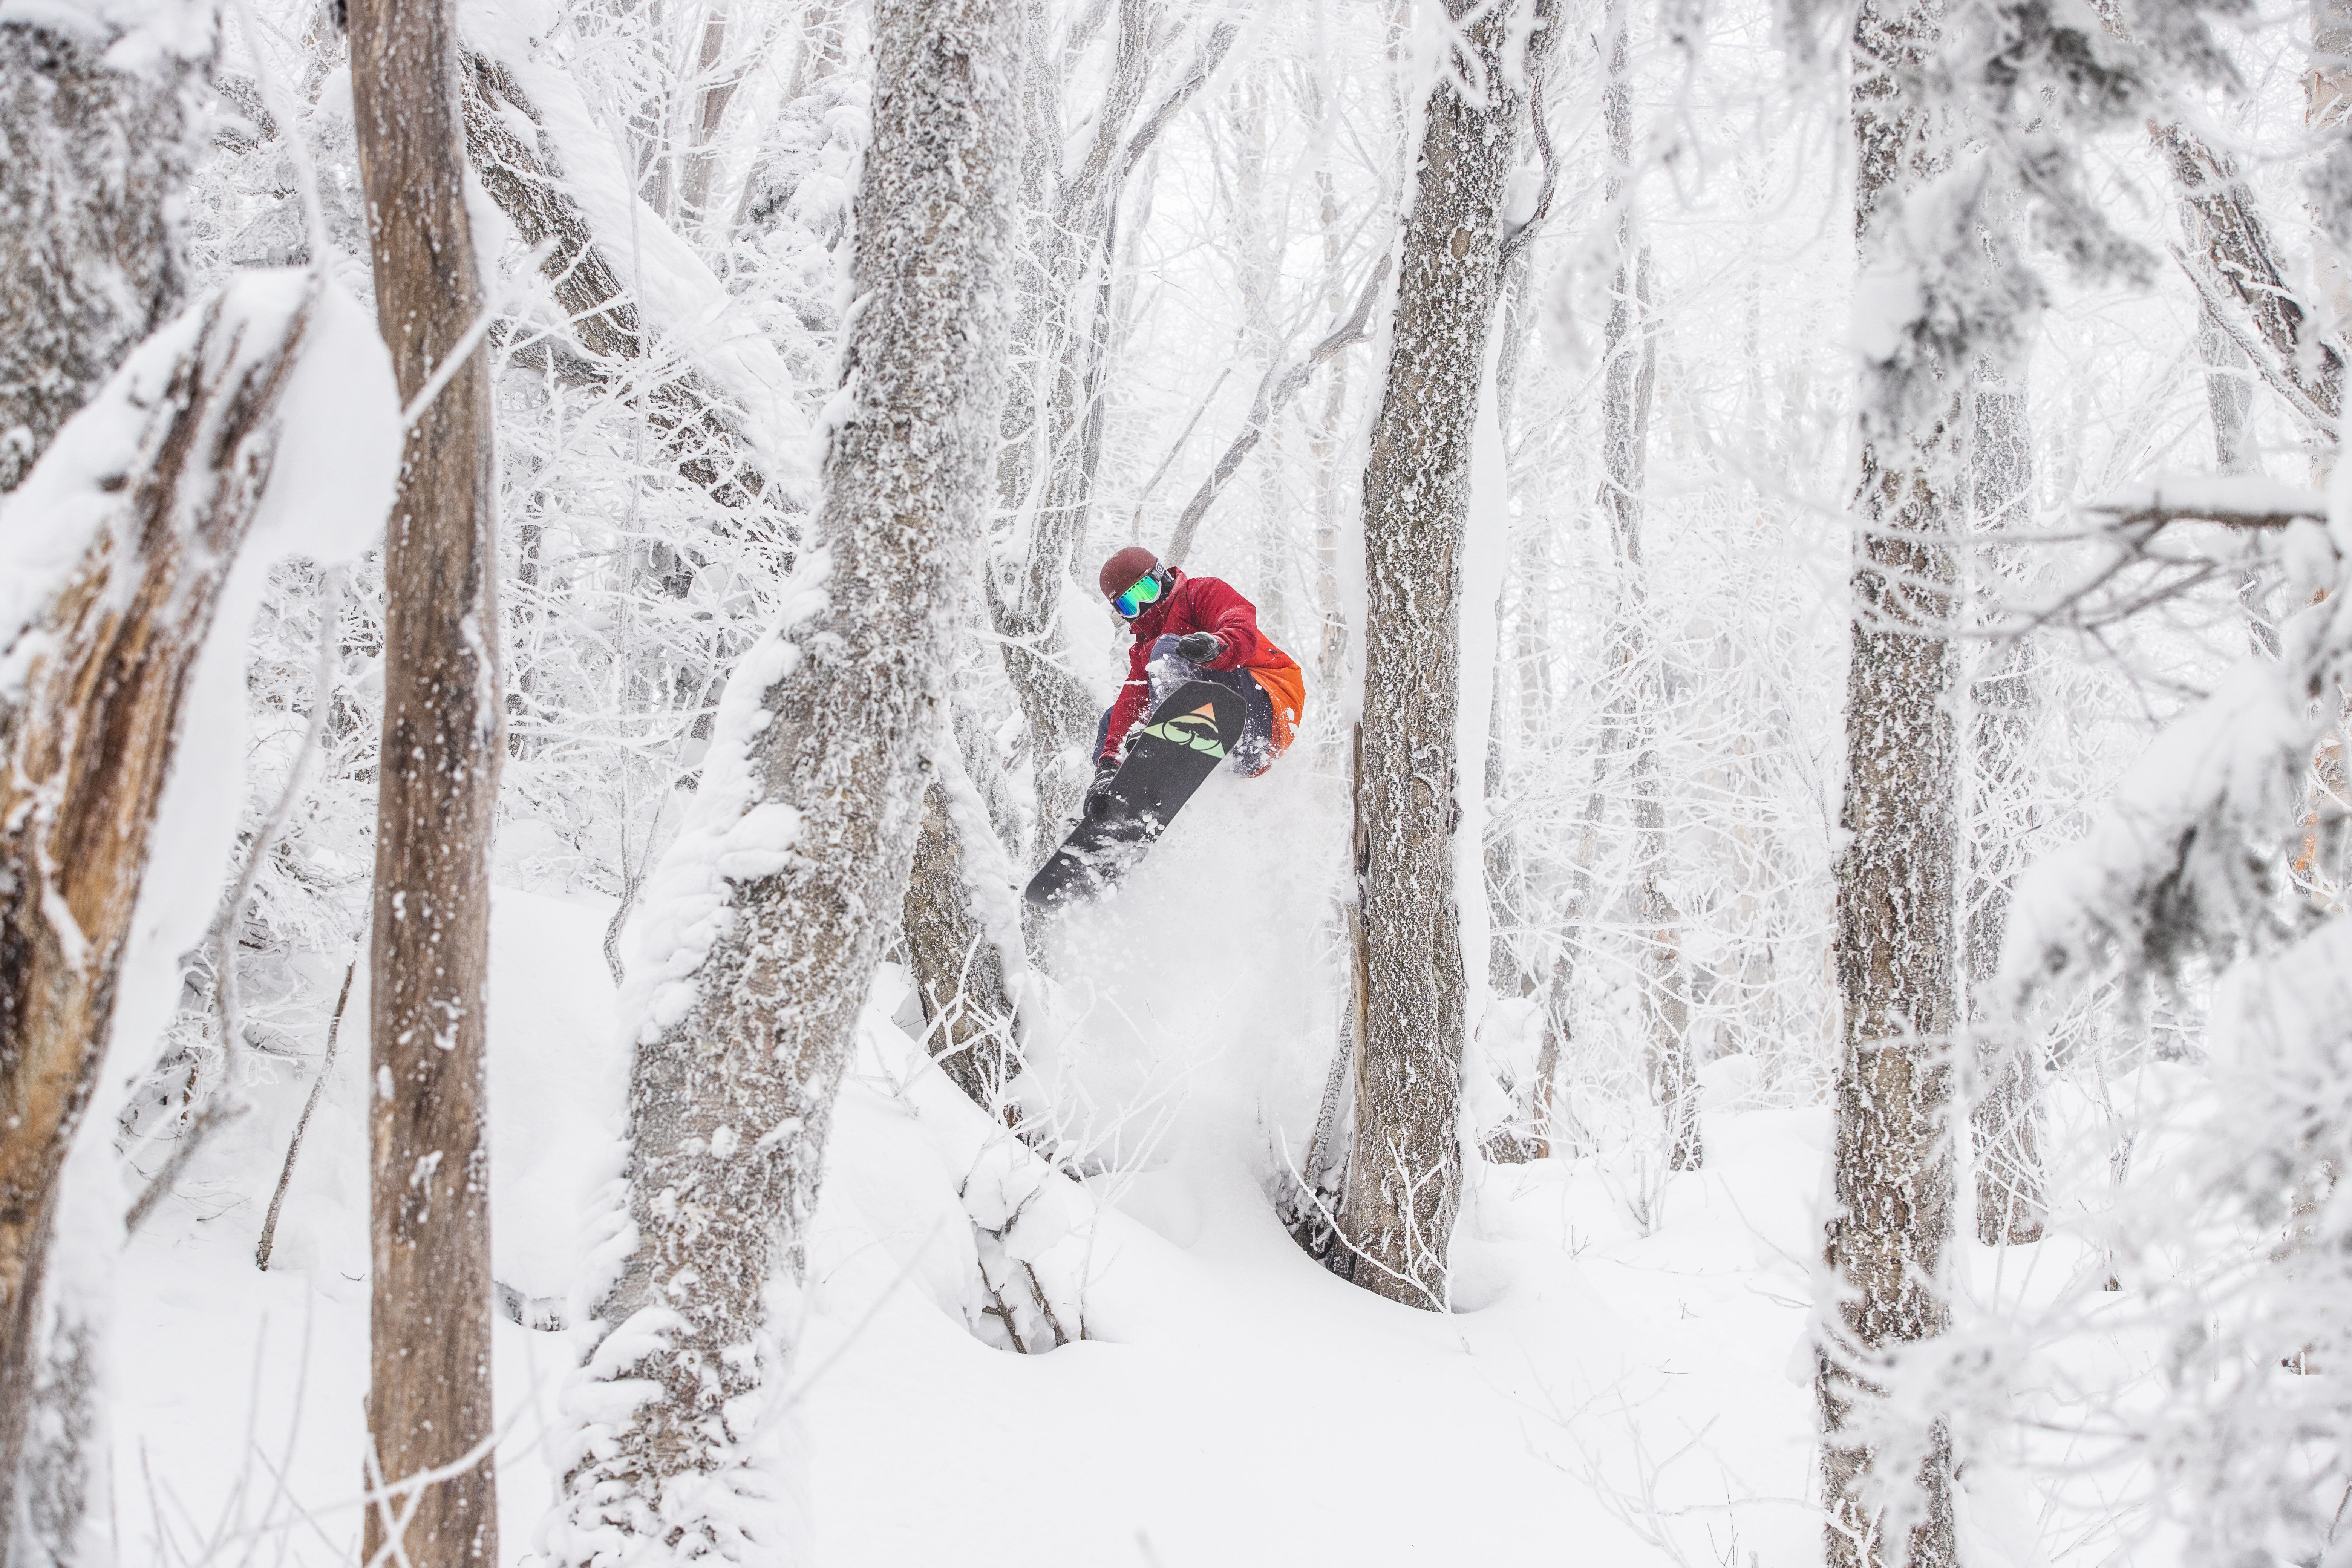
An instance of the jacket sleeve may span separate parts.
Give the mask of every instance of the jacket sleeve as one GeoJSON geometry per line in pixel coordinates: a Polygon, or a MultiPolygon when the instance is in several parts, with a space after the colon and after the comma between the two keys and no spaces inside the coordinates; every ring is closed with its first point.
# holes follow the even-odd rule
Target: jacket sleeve
{"type": "Polygon", "coordinates": [[[1223,650],[1204,668],[1230,671],[1248,665],[1259,655],[1261,640],[1253,605],[1222,579],[1192,577],[1187,585],[1194,590],[1192,618],[1198,628],[1219,637],[1223,650]]]}
{"type": "Polygon", "coordinates": [[[1130,651],[1130,667],[1129,678],[1120,689],[1111,710],[1103,749],[1097,757],[1117,760],[1126,737],[1143,713],[1148,702],[1150,689],[1147,666],[1148,646],[1139,640],[1130,651]]]}

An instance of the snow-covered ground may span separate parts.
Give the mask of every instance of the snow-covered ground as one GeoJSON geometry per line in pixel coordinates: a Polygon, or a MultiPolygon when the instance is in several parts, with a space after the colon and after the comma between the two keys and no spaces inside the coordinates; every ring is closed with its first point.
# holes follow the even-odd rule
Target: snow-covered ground
{"type": "MultiPolygon", "coordinates": [[[[1639,1235],[1621,1181],[1592,1160],[1489,1169],[1462,1229],[1457,1313],[1443,1317],[1399,1308],[1339,1282],[1295,1248],[1269,1210],[1245,1098],[1213,1061],[1255,1041],[1198,1038],[1207,1067],[1163,1058],[1140,1075],[1195,1079],[1127,1171],[1063,1184],[1084,1274],[1085,1340],[1030,1357],[985,1344],[971,1326],[972,1231],[953,1159],[1003,1137],[949,1086],[896,1025],[906,982],[886,970],[840,1110],[813,1267],[816,1319],[793,1397],[810,1445],[823,1561],[846,1564],[1150,1564],[1542,1560],[1716,1563],[1804,1563],[1819,1550],[1807,1494],[1812,1419],[1804,1349],[1810,1222],[1828,1120],[1822,1110],[1718,1111],[1707,1119],[1711,1169],[1668,1183],[1662,1225],[1639,1235]]],[[[295,1175],[271,1273],[253,1267],[267,1185],[207,1178],[206,1171],[273,1173],[305,1085],[274,1086],[142,1231],[123,1269],[117,1330],[118,1524],[126,1562],[351,1563],[358,1528],[367,1317],[362,1030],[352,1027],[295,1175]]],[[[600,942],[609,905],[501,889],[494,925],[493,1097],[499,1273],[528,1295],[562,1295],[580,1251],[579,1221],[608,1168],[624,1086],[600,942]]],[[[500,1323],[502,1554],[524,1559],[556,1481],[547,1461],[571,1341],[500,1323]]],[[[1215,1030],[1239,999],[1223,986],[1153,1026],[1149,1000],[1109,1015],[1171,1057],[1190,1015],[1215,1030]]]]}

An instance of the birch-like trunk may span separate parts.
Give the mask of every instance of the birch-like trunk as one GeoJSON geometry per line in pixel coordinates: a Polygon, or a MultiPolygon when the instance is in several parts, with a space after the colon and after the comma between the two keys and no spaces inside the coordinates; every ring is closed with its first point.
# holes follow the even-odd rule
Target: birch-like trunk
{"type": "Polygon", "coordinates": [[[606,1333],[573,1387],[573,1407],[590,1422],[550,1546],[560,1561],[800,1562],[792,1473],[780,1476],[774,1407],[799,1338],[805,1252],[835,1093],[893,912],[907,892],[926,785],[925,744],[942,730],[953,601],[919,584],[970,580],[985,510],[1007,338],[1008,182],[1014,121],[1013,28],[989,0],[881,0],[873,134],[856,199],[854,289],[861,302],[846,345],[843,416],[829,447],[814,545],[794,607],[731,679],[694,812],[648,892],[647,929],[681,945],[650,961],[624,1014],[636,1032],[630,1100],[631,1153],[616,1272],[594,1313],[606,1333]]]}
{"type": "Polygon", "coordinates": [[[1447,3],[1486,90],[1467,96],[1452,58],[1429,94],[1413,198],[1404,229],[1389,363],[1363,487],[1367,586],[1363,716],[1355,797],[1364,994],[1356,1071],[1354,1141],[1341,1227],[1355,1256],[1355,1282],[1395,1300],[1443,1311],[1448,1305],[1447,1256],[1462,1177],[1459,1118],[1465,1005],[1454,843],[1461,790],[1479,788],[1483,757],[1459,757],[1460,622],[1472,443],[1484,363],[1503,279],[1501,209],[1534,70],[1549,41],[1551,9],[1540,3],[1521,59],[1518,6],[1447,3]]]}
{"type": "MultiPolygon", "coordinates": [[[[1953,896],[1958,824],[1949,549],[1955,403],[1925,412],[1898,377],[1864,382],[1852,584],[1853,600],[1833,956],[1843,1022],[1834,1089],[1833,1210],[1825,1238],[1831,1299],[1822,1315],[1816,1389],[1822,1417],[1827,1553],[1833,1568],[1902,1563],[1940,1568],[1954,1562],[1950,1463],[1944,1426],[1895,1412],[1886,1397],[1890,1353],[1944,1331],[1943,1250],[1951,1229],[1954,1178],[1949,1051],[1957,1019],[1953,896]]],[[[1893,6],[1864,0],[1853,34],[1853,126],[1857,143],[1856,234],[1864,270],[1900,256],[1899,205],[1927,166],[1926,112],[1914,98],[1940,20],[1931,0],[1893,6]]],[[[1967,367],[1941,366],[1936,384],[1946,386],[1967,367]]]]}
{"type": "MultiPolygon", "coordinates": [[[[417,1500],[396,1548],[416,1568],[498,1561],[495,1479],[486,1447],[492,1431],[490,1222],[487,1135],[488,860],[504,732],[496,641],[496,476],[488,358],[471,338],[486,302],[471,237],[458,82],[464,64],[453,0],[352,0],[349,11],[358,159],[367,196],[378,318],[404,405],[430,396],[410,426],[385,545],[385,659],[371,959],[371,1305],[370,1481],[385,1483],[456,1468],[417,1500]]],[[[366,1554],[384,1550],[402,1503],[366,1511],[366,1554]]]]}

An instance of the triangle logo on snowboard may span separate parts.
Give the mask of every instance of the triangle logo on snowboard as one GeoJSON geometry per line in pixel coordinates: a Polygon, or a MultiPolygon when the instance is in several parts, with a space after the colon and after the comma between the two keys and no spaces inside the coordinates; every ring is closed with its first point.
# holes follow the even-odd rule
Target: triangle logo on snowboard
{"type": "Polygon", "coordinates": [[[1024,894],[1030,902],[1047,909],[1102,894],[1139,858],[1186,802],[1241,739],[1246,707],[1241,695],[1218,683],[1196,680],[1184,683],[1151,713],[1113,780],[1109,809],[1100,816],[1081,817],[1059,848],[1030,881],[1024,894]]]}

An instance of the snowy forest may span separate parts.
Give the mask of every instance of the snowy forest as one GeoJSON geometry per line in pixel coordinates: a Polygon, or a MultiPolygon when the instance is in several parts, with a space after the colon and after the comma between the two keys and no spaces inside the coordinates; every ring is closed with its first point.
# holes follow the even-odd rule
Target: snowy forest
{"type": "Polygon", "coordinates": [[[1686,1568],[2352,1568],[2352,468],[2336,470],[2352,329],[2352,0],[0,0],[0,1568],[600,1568],[1551,1563],[1686,1568]]]}

